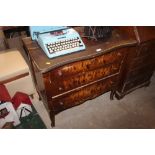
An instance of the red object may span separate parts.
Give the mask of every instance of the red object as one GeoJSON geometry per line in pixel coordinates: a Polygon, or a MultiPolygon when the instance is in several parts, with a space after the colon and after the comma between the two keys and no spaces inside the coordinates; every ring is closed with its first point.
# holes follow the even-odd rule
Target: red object
{"type": "Polygon", "coordinates": [[[0,101],[7,102],[7,101],[11,101],[11,97],[6,87],[4,86],[6,85],[0,84],[0,101]]]}
{"type": "Polygon", "coordinates": [[[15,109],[17,109],[20,105],[22,103],[32,105],[32,104],[31,100],[30,100],[28,95],[24,93],[20,92],[16,92],[16,93],[12,99],[12,102],[15,109]]]}

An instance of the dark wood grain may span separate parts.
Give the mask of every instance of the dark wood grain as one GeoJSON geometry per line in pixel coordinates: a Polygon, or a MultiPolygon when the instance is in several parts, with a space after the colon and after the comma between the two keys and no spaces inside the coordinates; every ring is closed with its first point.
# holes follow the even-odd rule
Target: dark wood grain
{"type": "Polygon", "coordinates": [[[132,52],[129,53],[127,58],[124,64],[123,74],[121,76],[121,81],[118,88],[117,89],[116,94],[115,92],[117,98],[120,99],[130,92],[134,91],[136,89],[144,86],[148,86],[150,84],[150,80],[153,73],[155,69],[155,27],[119,27],[119,30],[123,30],[121,31],[124,32],[126,36],[128,36],[131,38],[135,38],[136,36],[137,42],[137,46],[134,47],[136,48],[130,51],[132,52]],[[127,67],[127,68],[125,67],[126,65],[127,67]]]}

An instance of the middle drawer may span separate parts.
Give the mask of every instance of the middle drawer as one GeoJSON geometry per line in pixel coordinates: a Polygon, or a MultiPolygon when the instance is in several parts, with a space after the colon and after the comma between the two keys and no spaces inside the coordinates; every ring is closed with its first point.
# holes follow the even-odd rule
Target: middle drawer
{"type": "Polygon", "coordinates": [[[116,62],[116,63],[95,69],[96,70],[92,70],[85,72],[83,72],[73,76],[65,77],[61,79],[58,79],[54,77],[51,77],[51,75],[49,72],[48,78],[47,76],[49,82],[47,82],[46,87],[47,92],[47,96],[50,96],[51,98],[51,93],[53,97],[54,96],[65,92],[73,89],[84,85],[97,80],[102,79],[114,74],[118,73],[120,68],[120,62],[116,62]]]}

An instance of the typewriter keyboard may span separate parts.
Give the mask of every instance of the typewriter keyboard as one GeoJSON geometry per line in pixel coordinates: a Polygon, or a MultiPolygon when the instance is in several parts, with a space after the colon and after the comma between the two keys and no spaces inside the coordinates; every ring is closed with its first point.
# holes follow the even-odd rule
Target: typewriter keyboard
{"type": "Polygon", "coordinates": [[[76,48],[83,46],[83,45],[79,37],[75,37],[77,38],[68,39],[59,41],[52,43],[46,44],[47,50],[48,48],[49,53],[53,53],[62,51],[71,49],[76,48]]]}

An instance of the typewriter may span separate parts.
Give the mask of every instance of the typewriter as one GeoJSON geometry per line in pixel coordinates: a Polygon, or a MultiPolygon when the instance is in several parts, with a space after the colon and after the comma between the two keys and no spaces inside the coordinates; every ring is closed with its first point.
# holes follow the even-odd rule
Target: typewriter
{"type": "Polygon", "coordinates": [[[31,26],[30,28],[30,32],[32,40],[36,40],[40,46],[49,58],[53,58],[59,56],[75,52],[85,50],[86,47],[85,46],[79,34],[72,28],[67,27],[63,26],[31,26]]]}

